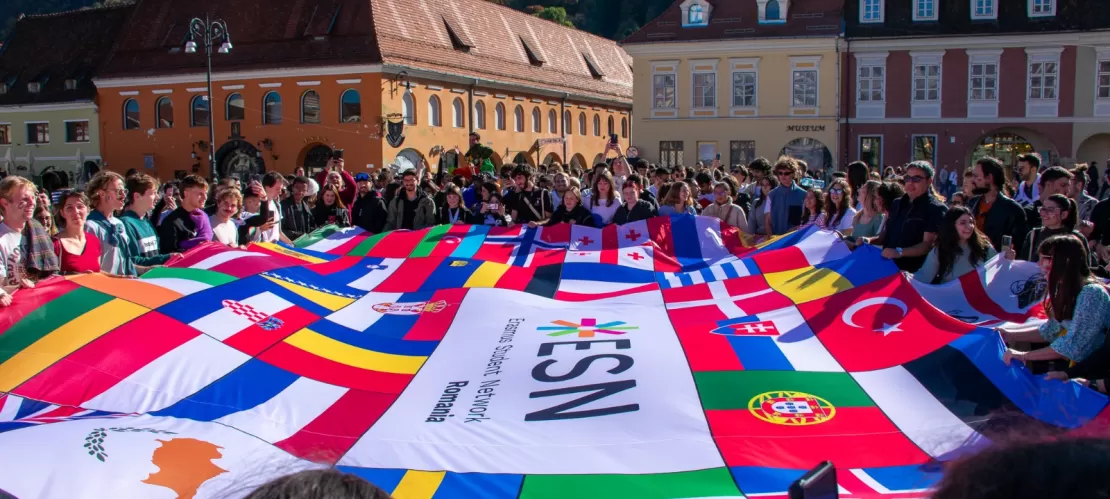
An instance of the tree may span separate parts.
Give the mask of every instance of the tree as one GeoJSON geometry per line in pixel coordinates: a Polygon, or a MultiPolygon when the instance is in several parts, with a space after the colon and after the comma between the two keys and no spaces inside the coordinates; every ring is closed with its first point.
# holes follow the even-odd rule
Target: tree
{"type": "Polygon", "coordinates": [[[573,28],[575,27],[573,22],[568,17],[566,9],[562,7],[544,7],[532,14],[537,17],[551,21],[561,25],[573,28]]]}

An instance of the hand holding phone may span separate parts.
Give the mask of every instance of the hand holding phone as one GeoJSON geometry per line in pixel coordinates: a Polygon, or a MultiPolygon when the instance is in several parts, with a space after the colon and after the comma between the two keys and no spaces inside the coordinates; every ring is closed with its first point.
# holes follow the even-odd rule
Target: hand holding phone
{"type": "Polygon", "coordinates": [[[1012,236],[1008,235],[1003,235],[1001,240],[1001,244],[1004,249],[1009,249],[1012,245],[1012,236]]]}

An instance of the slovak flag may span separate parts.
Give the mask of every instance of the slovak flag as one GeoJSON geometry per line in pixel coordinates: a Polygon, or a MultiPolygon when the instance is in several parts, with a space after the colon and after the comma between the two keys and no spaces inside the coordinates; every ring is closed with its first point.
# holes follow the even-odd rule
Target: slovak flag
{"type": "Polygon", "coordinates": [[[730,321],[725,321],[723,325],[711,331],[711,333],[732,336],[778,336],[779,332],[773,321],[750,322],[734,322],[730,321]]]}

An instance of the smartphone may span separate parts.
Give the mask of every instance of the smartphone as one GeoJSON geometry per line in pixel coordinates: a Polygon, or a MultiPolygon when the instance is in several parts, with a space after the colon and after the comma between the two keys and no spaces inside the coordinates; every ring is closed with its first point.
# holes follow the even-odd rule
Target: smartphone
{"type": "Polygon", "coordinates": [[[717,152],[715,160],[719,162],[721,159],[721,154],[717,152]]]}
{"type": "Polygon", "coordinates": [[[271,211],[269,212],[268,213],[268,220],[274,220],[276,216],[275,212],[271,211]]]}
{"type": "Polygon", "coordinates": [[[491,211],[494,211],[499,210],[501,204],[497,203],[489,203],[487,208],[491,211]]]}
{"type": "Polygon", "coordinates": [[[1002,235],[1001,243],[1002,247],[1007,249],[1011,247],[1012,243],[1012,236],[1008,235],[1004,235],[1003,237],[1002,235]]]}
{"type": "Polygon", "coordinates": [[[809,471],[790,485],[788,492],[789,499],[838,499],[838,488],[836,478],[836,471],[831,461],[825,461],[809,471]]]}
{"type": "Polygon", "coordinates": [[[336,149],[332,151],[332,158],[336,160],[339,160],[344,158],[344,150],[342,149],[336,149]]]}
{"type": "Polygon", "coordinates": [[[611,134],[610,137],[610,143],[615,145],[619,143],[617,134],[611,134]]]}

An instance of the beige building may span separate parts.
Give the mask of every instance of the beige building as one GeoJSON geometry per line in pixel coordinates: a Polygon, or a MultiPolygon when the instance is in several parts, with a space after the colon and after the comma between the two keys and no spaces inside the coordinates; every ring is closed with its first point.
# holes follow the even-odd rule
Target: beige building
{"type": "Polygon", "coordinates": [[[825,0],[794,2],[787,0],[758,0],[726,2],[687,0],[672,7],[621,43],[634,60],[633,129],[632,143],[645,159],[665,166],[692,165],[697,161],[711,162],[718,157],[726,165],[746,164],[760,155],[772,159],[784,153],[807,160],[811,169],[836,166],[838,71],[837,46],[841,14],[839,1],[825,0]]]}

